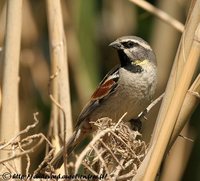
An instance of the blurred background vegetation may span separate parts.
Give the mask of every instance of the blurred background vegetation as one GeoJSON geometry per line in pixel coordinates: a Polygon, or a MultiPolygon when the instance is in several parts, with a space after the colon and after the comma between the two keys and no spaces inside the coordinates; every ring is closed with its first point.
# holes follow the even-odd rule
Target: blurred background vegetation
{"type": "MultiPolygon", "coordinates": [[[[178,45],[180,39],[181,33],[174,29],[146,11],[136,6],[128,0],[101,0],[97,1],[91,0],[63,0],[62,5],[64,24],[67,42],[67,46],[69,65],[69,71],[73,120],[75,122],[78,115],[82,108],[89,98],[92,92],[106,73],[115,65],[119,63],[116,52],[107,45],[120,36],[129,35],[134,35],[142,37],[151,44],[157,56],[159,77],[158,87],[156,97],[164,91],[178,45]]],[[[38,110],[40,123],[34,131],[46,134],[48,131],[51,105],[48,93],[48,85],[50,73],[50,62],[46,7],[45,0],[23,0],[23,7],[22,46],[21,48],[20,69],[20,88],[19,92],[20,102],[20,110],[21,130],[31,123],[33,113],[38,110]]],[[[190,122],[184,130],[183,135],[195,139],[194,143],[187,141],[179,137],[163,165],[164,173],[162,176],[162,180],[200,180],[200,133],[200,107],[198,107],[190,122]]],[[[163,10],[184,24],[187,14],[190,2],[186,0],[151,0],[150,3],[163,10]]],[[[6,13],[5,0],[0,1],[0,46],[3,47],[5,31],[5,17],[6,13]]],[[[144,136],[149,137],[153,128],[157,110],[153,110],[152,117],[145,123],[143,128],[144,136]]],[[[39,162],[43,158],[45,148],[41,147],[32,157],[39,162]]],[[[3,65],[2,53],[1,52],[0,67],[0,82],[2,85],[3,65]]],[[[38,163],[34,163],[31,167],[35,168],[38,163]]]]}

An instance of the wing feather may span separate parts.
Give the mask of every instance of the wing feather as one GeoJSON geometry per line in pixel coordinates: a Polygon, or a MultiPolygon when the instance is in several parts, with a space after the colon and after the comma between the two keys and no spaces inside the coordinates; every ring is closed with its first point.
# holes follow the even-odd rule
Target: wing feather
{"type": "Polygon", "coordinates": [[[99,106],[100,106],[100,102],[101,102],[108,99],[108,98],[115,90],[118,84],[119,76],[119,70],[120,66],[118,65],[117,65],[106,75],[92,95],[91,98],[90,102],[88,102],[81,112],[78,118],[76,125],[77,128],[83,120],[95,109],[99,106]]]}

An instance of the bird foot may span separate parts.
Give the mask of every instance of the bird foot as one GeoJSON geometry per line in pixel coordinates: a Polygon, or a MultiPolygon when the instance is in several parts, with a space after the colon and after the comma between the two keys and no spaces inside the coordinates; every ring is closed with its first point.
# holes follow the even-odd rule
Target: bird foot
{"type": "Polygon", "coordinates": [[[131,128],[132,130],[140,132],[140,131],[142,127],[142,123],[140,119],[141,118],[136,118],[138,119],[131,119],[130,122],[131,128]]]}

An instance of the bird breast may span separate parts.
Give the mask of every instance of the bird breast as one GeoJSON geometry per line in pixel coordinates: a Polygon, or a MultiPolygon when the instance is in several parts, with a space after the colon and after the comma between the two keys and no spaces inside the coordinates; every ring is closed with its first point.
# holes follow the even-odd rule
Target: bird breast
{"type": "Polygon", "coordinates": [[[111,95],[93,112],[92,117],[92,118],[97,120],[98,119],[104,117],[108,117],[112,119],[117,122],[127,111],[127,114],[124,119],[125,121],[129,121],[130,119],[137,118],[138,114],[144,110],[150,103],[155,91],[156,85],[156,67],[152,66],[143,67],[143,71],[139,73],[134,73],[127,70],[123,68],[120,68],[119,73],[119,79],[118,86],[115,92],[111,95]]]}

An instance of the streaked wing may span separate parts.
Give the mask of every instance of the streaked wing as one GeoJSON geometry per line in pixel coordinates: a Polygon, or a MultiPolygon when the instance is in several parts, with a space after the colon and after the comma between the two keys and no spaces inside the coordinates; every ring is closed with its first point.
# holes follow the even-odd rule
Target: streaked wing
{"type": "Polygon", "coordinates": [[[81,112],[78,118],[76,125],[77,128],[83,120],[95,109],[101,104],[99,103],[107,99],[115,90],[118,84],[117,83],[119,79],[119,65],[117,65],[107,74],[101,82],[98,87],[95,91],[91,97],[91,101],[86,104],[86,105],[81,112]]]}

